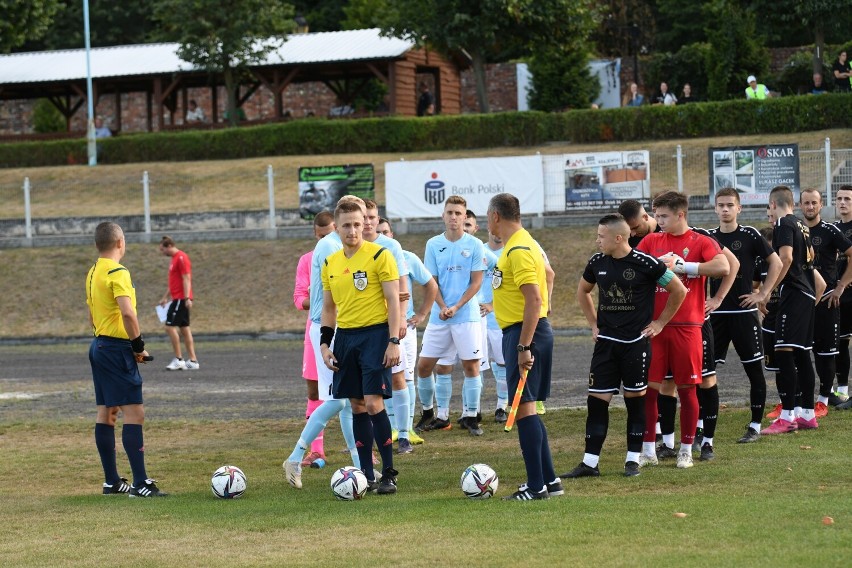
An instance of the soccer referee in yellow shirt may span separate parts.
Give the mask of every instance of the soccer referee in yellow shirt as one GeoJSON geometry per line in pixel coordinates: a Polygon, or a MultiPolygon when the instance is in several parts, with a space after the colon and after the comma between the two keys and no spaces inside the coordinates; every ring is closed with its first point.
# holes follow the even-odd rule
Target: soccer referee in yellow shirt
{"type": "Polygon", "coordinates": [[[505,243],[492,277],[494,315],[503,333],[503,350],[507,374],[508,391],[511,395],[517,389],[522,371],[527,373],[527,380],[516,415],[518,435],[527,474],[527,482],[506,499],[515,500],[533,500],[544,499],[565,493],[554,469],[545,426],[536,412],[536,401],[546,401],[550,390],[553,342],[552,329],[547,318],[548,308],[545,263],[541,250],[536,242],[522,226],[519,201],[512,194],[502,193],[492,197],[487,211],[489,232],[505,243]]]}
{"type": "Polygon", "coordinates": [[[400,360],[400,339],[389,334],[400,329],[399,270],[391,252],[378,244],[363,240],[365,210],[360,202],[341,201],[335,211],[335,225],[344,248],[326,258],[322,268],[323,304],[321,320],[320,345],[323,363],[334,372],[332,392],[335,399],[349,399],[352,407],[353,431],[362,469],[369,483],[369,490],[382,494],[397,493],[396,478],[398,473],[393,467],[393,448],[391,423],[384,406],[384,399],[392,397],[391,370],[400,360]],[[372,449],[374,440],[382,457],[383,473],[381,483],[376,483],[372,460],[372,449]]]}

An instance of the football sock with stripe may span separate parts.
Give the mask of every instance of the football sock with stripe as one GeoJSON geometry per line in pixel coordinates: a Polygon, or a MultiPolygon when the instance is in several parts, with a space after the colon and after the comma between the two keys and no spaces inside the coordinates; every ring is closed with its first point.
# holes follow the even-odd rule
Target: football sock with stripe
{"type": "Polygon", "coordinates": [[[452,393],[452,382],[450,374],[436,374],[435,389],[435,393],[437,405],[437,417],[444,420],[448,420],[450,403],[452,393]]]}
{"type": "Polygon", "coordinates": [[[695,427],[698,417],[698,401],[695,386],[690,386],[677,389],[681,405],[681,417],[680,421],[681,443],[690,445],[694,442],[695,434],[695,427]]]}
{"type": "Polygon", "coordinates": [[[129,461],[133,476],[133,485],[138,487],[145,482],[148,477],[145,469],[144,452],[143,427],[141,424],[127,424],[125,423],[122,428],[122,442],[129,461]]]}
{"type": "Polygon", "coordinates": [[[435,386],[435,381],[433,375],[426,377],[418,377],[418,381],[417,388],[419,392],[419,399],[424,410],[432,409],[434,404],[435,386]]]}
{"type": "Polygon", "coordinates": [[[102,423],[95,423],[94,434],[96,445],[101,461],[104,473],[105,482],[111,485],[120,482],[120,476],[117,471],[114,426],[102,423]]]}
{"type": "MultiPolygon", "coordinates": [[[[409,390],[406,385],[406,388],[392,391],[393,406],[396,410],[394,426],[398,433],[399,438],[408,438],[410,421],[409,390]]],[[[389,418],[391,414],[387,413],[389,418]]]]}
{"type": "Polygon", "coordinates": [[[481,374],[474,377],[464,377],[463,390],[465,400],[464,407],[464,415],[474,417],[480,412],[480,404],[482,385],[481,374]]]}
{"type": "Polygon", "coordinates": [[[389,418],[384,408],[382,411],[374,415],[370,415],[370,419],[372,423],[372,430],[378,450],[381,456],[383,469],[393,468],[393,453],[392,430],[389,418]]]}
{"type": "Polygon", "coordinates": [[[369,481],[375,481],[375,474],[372,461],[373,435],[373,424],[367,411],[360,413],[353,413],[352,418],[353,432],[356,440],[355,444],[361,465],[361,469],[369,481]]]}
{"type": "Polygon", "coordinates": [[[491,367],[496,382],[497,400],[497,408],[505,410],[508,405],[508,389],[506,377],[506,369],[505,365],[500,365],[494,362],[491,367]]]}

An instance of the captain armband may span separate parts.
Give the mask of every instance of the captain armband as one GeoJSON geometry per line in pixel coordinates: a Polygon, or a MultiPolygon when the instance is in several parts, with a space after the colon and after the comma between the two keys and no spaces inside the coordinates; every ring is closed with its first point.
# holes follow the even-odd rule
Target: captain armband
{"type": "Polygon", "coordinates": [[[657,284],[662,287],[665,288],[674,277],[674,273],[670,269],[666,269],[665,273],[657,280],[657,284]]]}

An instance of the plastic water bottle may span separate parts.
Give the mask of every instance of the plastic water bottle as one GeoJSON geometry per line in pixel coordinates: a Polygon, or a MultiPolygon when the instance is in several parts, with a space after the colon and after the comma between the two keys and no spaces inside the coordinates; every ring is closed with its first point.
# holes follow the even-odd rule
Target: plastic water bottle
{"type": "Polygon", "coordinates": [[[319,468],[324,468],[326,464],[326,461],[322,458],[317,458],[316,460],[312,462],[310,467],[312,468],[321,469],[319,468]]]}

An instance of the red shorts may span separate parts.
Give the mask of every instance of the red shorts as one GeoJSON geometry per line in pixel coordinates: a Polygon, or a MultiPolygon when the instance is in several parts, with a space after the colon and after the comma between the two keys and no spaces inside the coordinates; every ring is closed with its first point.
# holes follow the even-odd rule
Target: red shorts
{"type": "Polygon", "coordinates": [[[316,381],[318,380],[316,362],[316,358],[310,338],[309,332],[311,327],[311,320],[308,318],[305,332],[303,358],[302,377],[307,380],[316,381]]]}
{"type": "Polygon", "coordinates": [[[670,370],[676,385],[687,385],[700,384],[702,380],[702,367],[703,345],[701,330],[701,326],[676,326],[666,325],[660,334],[651,339],[651,351],[652,355],[648,378],[649,382],[661,383],[670,370]]]}

